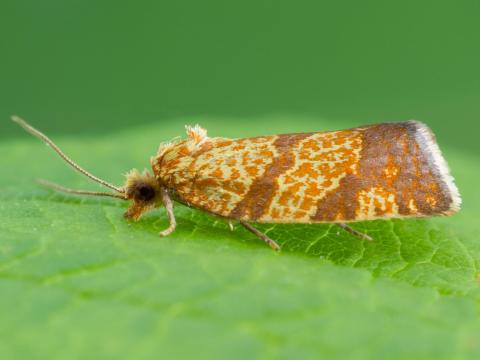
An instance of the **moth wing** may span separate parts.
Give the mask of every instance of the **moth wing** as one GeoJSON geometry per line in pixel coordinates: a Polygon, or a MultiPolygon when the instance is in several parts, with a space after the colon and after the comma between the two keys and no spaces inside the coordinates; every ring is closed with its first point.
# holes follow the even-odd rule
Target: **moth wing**
{"type": "Polygon", "coordinates": [[[184,182],[175,187],[180,197],[190,204],[215,214],[229,218],[255,222],[284,223],[342,222],[415,216],[448,215],[458,210],[460,205],[460,197],[433,137],[426,126],[416,121],[392,124],[382,124],[340,131],[319,133],[291,134],[234,140],[224,139],[210,139],[196,155],[184,173],[177,175],[184,182]]]}

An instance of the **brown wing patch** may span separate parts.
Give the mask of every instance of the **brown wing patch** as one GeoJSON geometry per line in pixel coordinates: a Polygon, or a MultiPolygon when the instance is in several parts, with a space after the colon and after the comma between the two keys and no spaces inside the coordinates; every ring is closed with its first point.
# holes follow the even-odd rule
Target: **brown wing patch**
{"type": "Polygon", "coordinates": [[[414,216],[424,216],[449,213],[452,203],[452,196],[443,177],[432,161],[430,151],[417,136],[420,124],[412,122],[406,123],[384,124],[367,127],[363,130],[362,141],[363,145],[357,171],[343,178],[337,191],[331,191],[319,202],[316,214],[312,217],[312,221],[340,221],[369,220],[377,218],[384,218],[414,216]]]}
{"type": "Polygon", "coordinates": [[[263,174],[252,179],[248,193],[246,193],[241,201],[237,203],[230,213],[229,217],[241,219],[255,220],[261,218],[270,207],[272,202],[279,190],[279,186],[276,179],[288,169],[294,165],[295,158],[292,149],[303,139],[310,134],[293,134],[291,135],[279,135],[271,145],[275,150],[276,156],[272,158],[268,165],[262,173],[263,174]]]}

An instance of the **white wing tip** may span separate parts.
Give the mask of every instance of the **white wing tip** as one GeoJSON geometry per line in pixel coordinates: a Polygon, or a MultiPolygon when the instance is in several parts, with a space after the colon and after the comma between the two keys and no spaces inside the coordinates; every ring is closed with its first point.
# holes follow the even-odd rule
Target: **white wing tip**
{"type": "Polygon", "coordinates": [[[423,145],[431,159],[431,160],[441,179],[445,184],[451,199],[451,203],[449,208],[445,213],[445,215],[450,215],[460,211],[462,200],[460,194],[453,177],[450,173],[450,170],[446,161],[442,154],[440,149],[436,141],[435,136],[428,126],[422,122],[414,120],[411,120],[407,122],[415,127],[415,135],[419,144],[423,145]]]}

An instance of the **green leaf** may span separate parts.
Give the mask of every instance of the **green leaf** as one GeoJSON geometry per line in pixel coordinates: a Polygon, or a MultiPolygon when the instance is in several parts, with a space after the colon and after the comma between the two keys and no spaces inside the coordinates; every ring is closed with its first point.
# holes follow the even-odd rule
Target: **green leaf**
{"type": "MultiPolygon", "coordinates": [[[[164,358],[320,358],[476,358],[480,353],[480,334],[478,280],[480,253],[478,234],[479,193],[473,180],[480,178],[478,160],[472,156],[444,149],[464,199],[463,211],[451,218],[365,222],[352,225],[374,237],[374,242],[360,241],[337,227],[328,225],[264,225],[259,227],[284,246],[281,254],[275,253],[245,230],[238,228],[232,233],[224,222],[197,211],[176,205],[177,231],[167,238],[159,238],[157,233],[168,224],[163,210],[152,212],[136,223],[126,222],[122,217],[126,204],[110,199],[83,198],[54,193],[36,186],[31,179],[41,177],[77,188],[96,188],[70,170],[39,142],[26,137],[1,143],[0,212],[0,358],[152,358],[160,355],[164,358]]],[[[173,121],[156,126],[138,128],[101,137],[58,139],[58,143],[74,159],[100,177],[123,183],[121,174],[133,167],[145,167],[160,142],[181,134],[184,121],[173,121]]],[[[278,124],[277,132],[334,128],[339,126],[316,119],[301,119],[294,124],[273,118],[259,118],[254,133],[272,133],[272,124],[278,124]]],[[[239,125],[235,133],[229,132],[224,119],[208,119],[203,123],[212,135],[237,136],[254,135],[253,131],[239,125]]]]}

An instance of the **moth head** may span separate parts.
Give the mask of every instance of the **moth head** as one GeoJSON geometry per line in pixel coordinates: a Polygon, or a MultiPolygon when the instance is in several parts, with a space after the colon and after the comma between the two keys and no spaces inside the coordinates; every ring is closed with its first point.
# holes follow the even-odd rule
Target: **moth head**
{"type": "Polygon", "coordinates": [[[133,169],[127,174],[127,178],[124,187],[125,195],[126,199],[132,201],[124,216],[128,219],[138,220],[141,216],[145,212],[159,206],[161,203],[160,187],[155,177],[146,170],[142,173],[135,169],[133,169]]]}

